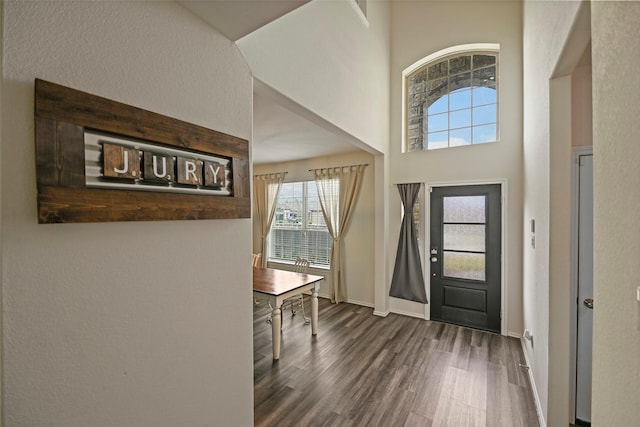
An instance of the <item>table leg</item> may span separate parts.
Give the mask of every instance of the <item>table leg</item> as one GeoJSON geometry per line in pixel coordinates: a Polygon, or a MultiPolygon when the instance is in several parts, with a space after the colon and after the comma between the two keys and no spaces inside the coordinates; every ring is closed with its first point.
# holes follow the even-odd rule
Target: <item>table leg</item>
{"type": "Polygon", "coordinates": [[[272,313],[272,339],[273,359],[278,360],[280,355],[281,333],[281,308],[274,305],[272,313]]]}
{"type": "Polygon", "coordinates": [[[318,323],[318,285],[315,285],[312,292],[311,305],[311,315],[312,331],[312,335],[317,335],[318,323]]]}

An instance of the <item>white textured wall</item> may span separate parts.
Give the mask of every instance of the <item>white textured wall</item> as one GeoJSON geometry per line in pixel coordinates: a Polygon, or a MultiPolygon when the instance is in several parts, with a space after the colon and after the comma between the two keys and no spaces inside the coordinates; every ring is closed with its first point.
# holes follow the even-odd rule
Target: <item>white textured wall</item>
{"type": "MultiPolygon", "coordinates": [[[[3,292],[1,284],[0,287],[0,378],[4,378],[4,364],[3,359],[4,355],[3,346],[4,339],[3,314],[3,292]]],[[[3,251],[2,214],[2,186],[0,182],[0,278],[3,278],[3,268],[2,255],[3,251]]],[[[4,9],[2,4],[0,4],[0,71],[3,67],[3,56],[4,22],[3,18],[4,14],[4,9]]],[[[0,112],[0,178],[2,175],[2,128],[3,118],[0,112]]],[[[5,405],[0,404],[0,425],[3,425],[4,416],[3,407],[5,405]]],[[[0,83],[0,107],[2,104],[2,86],[0,83]]],[[[0,403],[4,397],[2,390],[4,387],[0,387],[0,403]]]]}
{"type": "Polygon", "coordinates": [[[4,64],[2,86],[2,122],[12,124],[2,128],[2,254],[4,306],[4,405],[6,426],[252,426],[252,346],[250,272],[251,220],[230,220],[37,225],[33,114],[34,78],[41,78],[242,137],[251,137],[251,74],[240,53],[231,43],[181,7],[169,2],[9,2],[4,2],[4,64]]]}
{"type": "Polygon", "coordinates": [[[572,75],[572,86],[571,90],[572,100],[572,146],[591,146],[593,138],[592,121],[592,79],[591,64],[578,66],[572,75]]]}
{"type": "MultiPolygon", "coordinates": [[[[550,386],[550,364],[555,363],[553,357],[560,358],[559,363],[568,365],[568,354],[563,350],[550,355],[550,294],[561,296],[568,294],[569,282],[561,283],[557,289],[550,289],[550,255],[559,256],[567,260],[569,255],[565,240],[559,241],[557,247],[551,248],[550,241],[552,199],[556,205],[562,202],[564,188],[551,194],[551,176],[556,176],[566,188],[567,175],[561,172],[570,170],[570,162],[563,166],[560,159],[556,159],[554,173],[552,173],[551,155],[565,155],[570,149],[568,140],[565,147],[555,147],[556,151],[551,150],[550,95],[551,89],[550,80],[574,22],[580,2],[547,2],[525,1],[524,6],[523,57],[524,101],[524,227],[523,304],[524,326],[534,335],[533,346],[527,343],[527,351],[544,420],[551,426],[568,424],[569,411],[567,404],[568,389],[550,386]],[[529,232],[527,225],[530,219],[536,219],[536,244],[534,249],[529,243],[529,232]],[[554,407],[550,414],[549,405],[554,407]]],[[[556,89],[557,101],[560,108],[570,95],[564,91],[568,86],[570,91],[570,81],[559,81],[556,89]]],[[[554,276],[561,277],[565,272],[562,263],[555,262],[554,276]]],[[[553,378],[567,384],[569,372],[553,372],[558,375],[553,378]]],[[[568,325],[564,323],[554,325],[568,331],[568,325]]],[[[563,212],[556,212],[556,218],[564,219],[563,212]]],[[[563,129],[555,136],[563,138],[563,129]]],[[[563,320],[561,311],[555,313],[563,320]]],[[[570,120],[570,112],[564,119],[570,120]]],[[[558,227],[567,223],[556,223],[558,227]]],[[[554,113],[564,112],[561,108],[554,113]]],[[[568,313],[568,303],[564,310],[568,313]]],[[[557,304],[562,302],[553,300],[557,304]]]]}
{"type": "MultiPolygon", "coordinates": [[[[375,174],[373,156],[365,152],[355,150],[355,152],[337,156],[330,156],[292,162],[254,165],[254,174],[278,172],[287,172],[286,181],[297,181],[313,179],[313,175],[310,169],[358,164],[369,164],[365,170],[361,191],[345,241],[346,276],[347,286],[347,298],[349,302],[374,307],[374,267],[375,263],[374,252],[374,224],[375,210],[374,205],[375,195],[374,178],[375,174]]],[[[320,295],[328,298],[331,280],[328,270],[314,270],[312,273],[327,276],[321,284],[320,295]]],[[[254,223],[254,234],[253,238],[254,252],[260,252],[260,232],[258,224],[254,223]]],[[[283,265],[278,265],[277,268],[288,268],[283,265]]]]}
{"type": "Polygon", "coordinates": [[[640,122],[638,118],[640,111],[640,76],[636,71],[640,66],[638,28],[640,21],[640,2],[593,2],[592,8],[593,84],[594,214],[594,302],[593,391],[592,420],[594,426],[636,426],[640,417],[640,303],[635,299],[636,289],[640,284],[640,225],[637,214],[640,210],[640,169],[637,162],[640,157],[640,122]]]}
{"type": "Polygon", "coordinates": [[[547,340],[549,362],[548,367],[548,402],[546,418],[551,426],[562,421],[566,422],[570,398],[570,388],[569,381],[571,329],[572,320],[570,307],[571,289],[571,228],[572,152],[571,139],[572,123],[571,74],[551,79],[549,87],[550,173],[549,210],[549,236],[536,236],[548,241],[549,251],[549,287],[548,314],[549,333],[547,338],[535,333],[533,342],[534,347],[540,342],[547,340]]]}
{"type": "Polygon", "coordinates": [[[369,26],[365,25],[348,1],[311,1],[274,22],[239,40],[238,44],[249,64],[255,77],[314,113],[381,152],[387,153],[389,130],[389,70],[388,66],[389,42],[388,2],[369,1],[367,7],[369,26]]]}
{"type": "MultiPolygon", "coordinates": [[[[375,160],[380,166],[388,164],[385,155],[389,149],[389,114],[390,1],[369,1],[367,5],[368,26],[363,22],[350,1],[312,1],[238,41],[238,45],[250,66],[255,77],[294,102],[360,141],[360,148],[380,154],[375,160]]],[[[384,166],[375,170],[377,183],[385,184],[375,191],[375,221],[374,239],[375,255],[374,289],[376,312],[387,313],[387,296],[384,290],[388,281],[388,272],[384,261],[387,257],[388,227],[387,218],[388,190],[388,175],[384,166]]]]}
{"type": "MultiPolygon", "coordinates": [[[[506,222],[504,228],[507,239],[503,250],[506,269],[507,301],[503,302],[508,321],[507,332],[518,335],[522,333],[521,285],[522,221],[522,44],[521,5],[516,2],[392,2],[392,89],[390,167],[390,184],[410,182],[441,183],[507,180],[508,201],[506,222]],[[500,43],[499,87],[500,141],[496,143],[423,152],[401,153],[402,71],[417,61],[444,48],[467,43],[500,43]]],[[[390,199],[390,256],[388,261],[392,272],[401,220],[401,204],[397,189],[393,186],[390,199]]],[[[422,305],[392,298],[392,310],[421,314],[422,305]]]]}

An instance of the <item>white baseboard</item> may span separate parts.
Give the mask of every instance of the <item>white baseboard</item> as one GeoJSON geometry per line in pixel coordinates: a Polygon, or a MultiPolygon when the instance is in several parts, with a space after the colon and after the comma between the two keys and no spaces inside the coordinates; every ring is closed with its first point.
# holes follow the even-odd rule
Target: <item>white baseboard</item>
{"type": "Polygon", "coordinates": [[[531,367],[531,364],[528,357],[525,340],[522,336],[514,336],[520,339],[520,341],[526,364],[530,382],[536,406],[536,410],[540,427],[545,427],[547,426],[542,409],[540,398],[539,396],[531,367]]]}
{"type": "Polygon", "coordinates": [[[387,315],[391,312],[387,311],[378,311],[374,310],[373,314],[377,316],[384,317],[389,316],[387,315]]]}
{"type": "Polygon", "coordinates": [[[370,303],[356,300],[348,299],[346,302],[348,303],[366,307],[373,308],[374,308],[374,305],[370,303]]]}
{"type": "MultiPolygon", "coordinates": [[[[348,299],[347,302],[348,303],[365,307],[371,308],[375,308],[375,305],[371,303],[357,300],[348,299]]],[[[386,317],[389,313],[388,311],[384,312],[373,310],[373,315],[382,317],[386,317]]]]}
{"type": "Polygon", "coordinates": [[[393,309],[390,312],[392,313],[406,316],[416,318],[423,320],[425,320],[424,315],[425,314],[408,311],[393,309]]]}

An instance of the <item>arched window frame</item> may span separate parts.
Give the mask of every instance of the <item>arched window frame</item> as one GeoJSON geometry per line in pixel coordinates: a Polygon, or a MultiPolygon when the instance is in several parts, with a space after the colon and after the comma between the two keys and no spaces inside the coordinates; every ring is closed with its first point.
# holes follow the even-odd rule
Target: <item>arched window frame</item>
{"type": "Polygon", "coordinates": [[[499,83],[500,79],[499,74],[499,55],[500,45],[495,43],[477,43],[454,46],[444,49],[429,55],[416,62],[405,69],[402,74],[402,152],[427,151],[429,147],[423,146],[421,150],[409,150],[408,125],[408,110],[409,86],[408,81],[411,76],[418,71],[445,59],[468,54],[479,54],[486,53],[496,55],[496,136],[495,141],[498,141],[500,133],[499,128],[500,120],[499,115],[499,83]]]}

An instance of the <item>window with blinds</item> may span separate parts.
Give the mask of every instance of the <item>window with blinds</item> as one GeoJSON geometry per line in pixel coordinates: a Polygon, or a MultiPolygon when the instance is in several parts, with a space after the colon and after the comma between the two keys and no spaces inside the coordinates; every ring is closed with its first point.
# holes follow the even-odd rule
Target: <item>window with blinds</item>
{"type": "Polygon", "coordinates": [[[300,182],[287,182],[282,184],[276,205],[276,209],[269,237],[269,247],[268,260],[276,262],[294,262],[298,257],[308,259],[311,265],[329,267],[330,263],[332,239],[327,229],[319,200],[315,181],[302,181],[300,182]]]}

